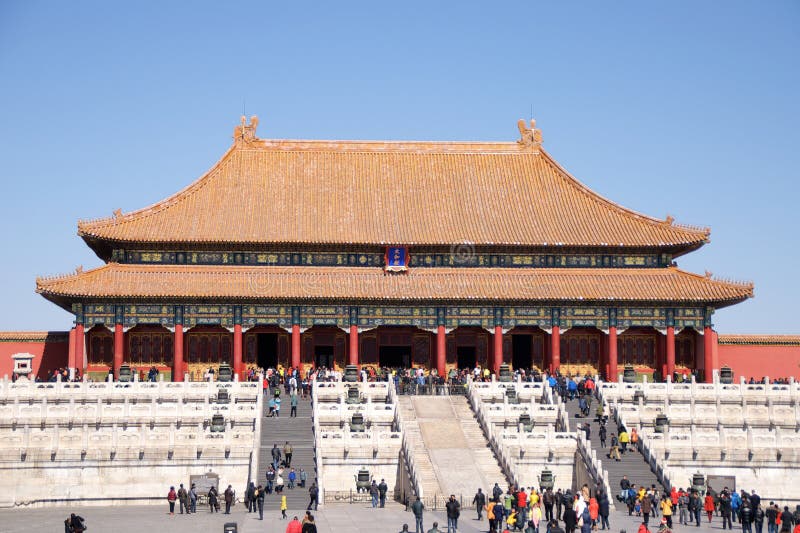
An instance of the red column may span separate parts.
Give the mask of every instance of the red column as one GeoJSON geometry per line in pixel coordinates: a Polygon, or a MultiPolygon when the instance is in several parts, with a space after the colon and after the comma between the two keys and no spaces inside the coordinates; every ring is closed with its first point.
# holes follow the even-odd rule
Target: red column
{"type": "Polygon", "coordinates": [[[552,373],[560,368],[560,330],[559,326],[553,326],[551,336],[551,360],[550,369],[552,373]]]}
{"type": "Polygon", "coordinates": [[[242,332],[242,328],[241,324],[234,324],[233,351],[233,363],[234,373],[242,379],[242,332]]]}
{"type": "Polygon", "coordinates": [[[84,358],[84,347],[85,345],[84,324],[76,324],[75,341],[75,367],[83,373],[85,367],[84,358]]]}
{"type": "Polygon", "coordinates": [[[607,338],[608,372],[607,381],[612,382],[616,382],[618,379],[618,353],[617,330],[616,326],[610,326],[607,338]]]}
{"type": "Polygon", "coordinates": [[[720,369],[719,357],[718,350],[718,334],[716,331],[712,331],[713,336],[712,337],[712,364],[715,369],[720,369]]]}
{"type": "Polygon", "coordinates": [[[439,325],[437,329],[437,341],[436,364],[436,368],[440,376],[444,376],[446,367],[446,334],[444,325],[439,325]]]}
{"type": "Polygon", "coordinates": [[[301,337],[300,328],[299,324],[292,325],[291,352],[291,365],[294,369],[295,367],[300,368],[300,358],[301,337]]]}
{"type": "Polygon", "coordinates": [[[351,325],[349,335],[349,351],[348,364],[353,365],[359,365],[358,348],[358,329],[357,325],[351,325]]]}
{"type": "Polygon", "coordinates": [[[497,325],[494,329],[494,333],[493,337],[494,343],[494,347],[492,365],[491,371],[499,375],[499,370],[503,360],[503,339],[502,326],[497,325]]]}
{"type": "Polygon", "coordinates": [[[666,372],[665,379],[668,375],[671,379],[675,370],[675,331],[674,326],[668,326],[666,334],[666,372]]]}
{"type": "Polygon", "coordinates": [[[713,380],[713,372],[714,368],[713,357],[713,330],[710,326],[704,327],[704,375],[706,383],[711,383],[713,380]]]}
{"type": "Polygon", "coordinates": [[[172,381],[182,381],[184,376],[185,369],[183,356],[184,340],[183,324],[176,324],[174,333],[173,346],[174,353],[173,362],[172,381]]]}
{"type": "Polygon", "coordinates": [[[122,324],[116,323],[114,331],[114,349],[113,370],[113,374],[116,380],[119,376],[119,371],[120,367],[123,363],[124,355],[124,332],[122,324]]]}
{"type": "Polygon", "coordinates": [[[70,331],[69,336],[68,361],[67,368],[75,368],[75,353],[76,341],[75,343],[76,334],[75,336],[76,330],[74,326],[70,331]]]}

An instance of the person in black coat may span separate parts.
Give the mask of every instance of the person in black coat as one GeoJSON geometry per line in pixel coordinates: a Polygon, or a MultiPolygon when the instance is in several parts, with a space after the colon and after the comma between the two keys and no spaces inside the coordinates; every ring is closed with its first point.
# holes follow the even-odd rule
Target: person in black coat
{"type": "Polygon", "coordinates": [[[599,493],[597,500],[598,502],[598,513],[600,520],[600,530],[610,529],[608,518],[610,513],[610,503],[607,494],[603,491],[599,493]]]}
{"type": "Polygon", "coordinates": [[[577,522],[577,517],[575,512],[571,506],[566,506],[563,516],[564,525],[566,533],[574,533],[577,522]]]}

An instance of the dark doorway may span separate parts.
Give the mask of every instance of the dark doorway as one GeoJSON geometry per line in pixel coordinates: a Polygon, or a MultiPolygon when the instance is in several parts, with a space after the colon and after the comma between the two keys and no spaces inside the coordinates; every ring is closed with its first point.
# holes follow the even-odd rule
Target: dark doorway
{"type": "Polygon", "coordinates": [[[316,367],[325,367],[329,369],[334,368],[334,347],[326,345],[317,345],[315,348],[315,363],[316,367]]]}
{"type": "Polygon", "coordinates": [[[532,336],[527,334],[514,334],[512,337],[512,364],[514,369],[527,369],[532,367],[532,336]]]}
{"type": "Polygon", "coordinates": [[[275,333],[259,333],[257,336],[257,362],[258,366],[265,369],[272,368],[277,368],[278,364],[278,335],[275,333]]]}
{"type": "Polygon", "coordinates": [[[459,346],[457,349],[457,369],[473,369],[476,364],[476,348],[473,346],[459,346]]]}
{"type": "Polygon", "coordinates": [[[411,364],[411,346],[381,346],[379,353],[379,366],[393,368],[410,368],[411,364]]]}

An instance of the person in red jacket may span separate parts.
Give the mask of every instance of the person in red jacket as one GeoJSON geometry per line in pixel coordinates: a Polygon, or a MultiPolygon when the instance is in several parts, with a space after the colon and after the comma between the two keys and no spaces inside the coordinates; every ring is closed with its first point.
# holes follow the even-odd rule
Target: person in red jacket
{"type": "Polygon", "coordinates": [[[285,533],[302,533],[302,525],[297,516],[294,516],[292,520],[288,523],[286,528],[285,533]]]}
{"type": "Polygon", "coordinates": [[[712,516],[715,510],[714,497],[710,494],[706,494],[704,502],[704,509],[707,514],[709,524],[712,520],[712,516]]]}
{"type": "Polygon", "coordinates": [[[168,493],[167,499],[169,504],[169,514],[174,515],[175,502],[177,499],[177,493],[172,485],[168,493]]]}

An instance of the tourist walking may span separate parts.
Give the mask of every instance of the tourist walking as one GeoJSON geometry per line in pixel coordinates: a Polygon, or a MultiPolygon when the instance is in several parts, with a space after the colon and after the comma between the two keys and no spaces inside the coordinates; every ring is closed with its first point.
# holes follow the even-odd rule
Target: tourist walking
{"type": "Polygon", "coordinates": [[[216,488],[212,486],[209,491],[207,495],[209,505],[211,514],[220,510],[218,500],[218,492],[216,488]]]}
{"type": "Polygon", "coordinates": [[[278,448],[275,442],[271,451],[271,455],[273,460],[272,466],[276,471],[280,465],[281,457],[281,450],[278,448]]]}
{"type": "Polygon", "coordinates": [[[302,525],[297,516],[294,516],[292,520],[288,523],[286,528],[285,533],[302,533],[302,525]]]}
{"type": "Polygon", "coordinates": [[[424,533],[423,518],[424,509],[424,505],[418,496],[415,501],[411,505],[411,509],[415,519],[415,533],[424,533]]]}
{"type": "Polygon", "coordinates": [[[378,488],[376,483],[373,479],[369,488],[369,493],[371,497],[372,507],[376,508],[378,504],[378,488]]]}
{"type": "Polygon", "coordinates": [[[457,522],[460,515],[460,505],[455,496],[451,494],[449,499],[446,505],[446,513],[448,522],[447,525],[447,533],[457,533],[457,522]]]}
{"type": "Polygon", "coordinates": [[[598,512],[600,520],[600,530],[610,529],[609,519],[610,509],[610,503],[608,494],[603,490],[598,497],[598,512]]]}
{"type": "Polygon", "coordinates": [[[263,520],[263,512],[265,497],[265,490],[259,484],[255,492],[255,498],[260,520],[263,520]]]}
{"type": "Polygon", "coordinates": [[[317,510],[318,502],[318,489],[315,482],[312,483],[309,489],[309,494],[310,500],[308,505],[307,510],[312,510],[317,510]]]}
{"type": "Polygon", "coordinates": [[[255,491],[256,488],[253,482],[251,481],[248,486],[245,492],[245,502],[247,506],[247,513],[256,512],[255,491]]]}
{"type": "Polygon", "coordinates": [[[169,506],[169,510],[168,515],[174,515],[175,502],[177,499],[177,494],[173,486],[171,486],[168,493],[167,498],[169,506]]]}
{"type": "Polygon", "coordinates": [[[180,515],[181,514],[189,514],[188,499],[188,493],[182,484],[180,484],[177,493],[179,504],[180,515]]]}
{"type": "Polygon", "coordinates": [[[765,511],[765,516],[767,520],[768,529],[768,533],[778,533],[777,521],[779,513],[775,503],[771,501],[769,505],[765,511]]]}
{"type": "Polygon", "coordinates": [[[388,489],[388,487],[384,479],[381,479],[381,483],[378,486],[379,499],[381,508],[385,507],[386,496],[388,489]]]}
{"type": "Polygon", "coordinates": [[[290,395],[290,417],[297,417],[298,396],[296,392],[295,392],[290,395]]]}
{"type": "Polygon", "coordinates": [[[286,512],[288,508],[287,502],[286,495],[282,495],[281,498],[280,502],[281,519],[287,519],[287,515],[286,512]]]}
{"type": "MultiPolygon", "coordinates": [[[[301,533],[317,533],[317,528],[316,528],[314,516],[307,512],[302,524],[302,528],[301,533]]],[[[408,531],[406,524],[405,526],[405,530],[408,531]]]]}
{"type": "Polygon", "coordinates": [[[293,448],[290,443],[286,440],[283,450],[284,460],[286,468],[290,468],[292,459],[293,452],[293,448]]]}
{"type": "Polygon", "coordinates": [[[708,519],[708,523],[710,523],[712,519],[712,516],[715,510],[714,499],[711,494],[706,494],[704,501],[703,509],[705,510],[708,519]]]}
{"type": "Polygon", "coordinates": [[[230,510],[233,503],[234,497],[234,492],[231,485],[229,485],[224,492],[225,510],[224,514],[230,514],[230,510]]]}
{"type": "Polygon", "coordinates": [[[189,493],[190,511],[192,514],[196,513],[196,507],[198,496],[196,488],[196,484],[192,483],[189,493]]]}
{"type": "Polygon", "coordinates": [[[483,509],[486,504],[485,494],[483,493],[481,488],[479,488],[473,499],[473,505],[475,505],[477,513],[477,520],[482,520],[482,513],[483,509]]]}

